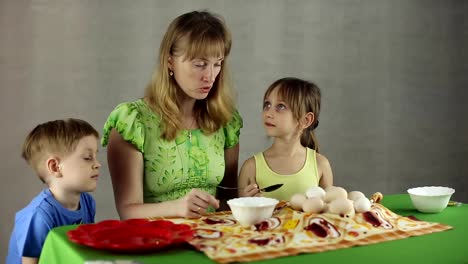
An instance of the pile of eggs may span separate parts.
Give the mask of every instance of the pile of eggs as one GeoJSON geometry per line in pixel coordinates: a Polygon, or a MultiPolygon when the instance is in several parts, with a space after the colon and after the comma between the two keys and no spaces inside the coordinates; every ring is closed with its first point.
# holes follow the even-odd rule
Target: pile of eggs
{"type": "Polygon", "coordinates": [[[290,206],[296,210],[301,210],[307,213],[328,213],[352,216],[356,213],[362,213],[370,210],[371,204],[369,199],[367,199],[363,193],[359,191],[352,191],[348,193],[343,187],[331,186],[325,190],[318,186],[316,187],[310,187],[305,194],[301,193],[295,194],[290,198],[290,206]]]}

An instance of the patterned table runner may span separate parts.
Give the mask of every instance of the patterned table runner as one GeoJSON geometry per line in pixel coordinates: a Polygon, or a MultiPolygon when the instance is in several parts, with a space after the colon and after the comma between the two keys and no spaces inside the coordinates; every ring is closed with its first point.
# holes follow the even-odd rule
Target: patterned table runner
{"type": "Polygon", "coordinates": [[[209,258],[220,263],[243,262],[273,258],[304,253],[320,252],[361,245],[365,245],[427,234],[451,229],[453,227],[447,225],[422,221],[409,217],[404,217],[396,214],[379,203],[372,204],[371,210],[364,213],[357,213],[353,216],[342,216],[328,213],[320,214],[312,214],[294,210],[284,202],[280,202],[271,218],[248,228],[241,227],[234,219],[231,212],[217,212],[198,219],[170,219],[174,222],[190,224],[196,231],[196,238],[190,242],[195,248],[205,253],[209,258]]]}

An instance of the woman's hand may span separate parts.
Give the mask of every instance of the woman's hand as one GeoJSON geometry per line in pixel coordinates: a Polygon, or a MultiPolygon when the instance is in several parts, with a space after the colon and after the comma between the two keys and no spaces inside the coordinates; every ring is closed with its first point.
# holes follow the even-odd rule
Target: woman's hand
{"type": "Polygon", "coordinates": [[[178,200],[179,204],[178,209],[179,207],[178,214],[179,216],[187,218],[198,218],[205,214],[208,207],[210,206],[216,209],[219,208],[219,201],[213,196],[201,190],[197,189],[192,189],[188,194],[178,200]]]}

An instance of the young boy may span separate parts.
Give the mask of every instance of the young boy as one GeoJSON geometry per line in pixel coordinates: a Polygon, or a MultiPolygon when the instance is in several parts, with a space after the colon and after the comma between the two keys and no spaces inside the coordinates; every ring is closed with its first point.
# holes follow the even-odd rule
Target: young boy
{"type": "Polygon", "coordinates": [[[52,228],[65,225],[88,223],[93,223],[95,215],[95,202],[92,196],[87,193],[96,190],[99,169],[101,165],[97,159],[99,133],[88,123],[77,119],[66,119],[47,122],[39,125],[30,132],[23,145],[22,156],[34,170],[39,177],[48,187],[40,193],[24,208],[16,213],[15,224],[10,240],[6,264],[31,263],[37,263],[45,240],[48,233],[52,228]]]}

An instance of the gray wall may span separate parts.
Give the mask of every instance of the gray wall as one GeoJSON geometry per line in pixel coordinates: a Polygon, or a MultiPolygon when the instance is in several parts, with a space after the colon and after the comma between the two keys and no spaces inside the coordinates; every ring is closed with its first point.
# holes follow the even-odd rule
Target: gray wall
{"type": "MultiPolygon", "coordinates": [[[[179,14],[195,9],[207,8],[223,15],[232,31],[234,40],[231,60],[231,70],[236,88],[239,108],[245,123],[242,133],[240,162],[268,146],[269,141],[264,135],[260,113],[263,93],[268,85],[276,79],[285,76],[297,76],[315,81],[322,88],[324,99],[318,134],[323,153],[331,161],[335,176],[335,184],[351,190],[360,190],[369,195],[377,191],[387,194],[404,193],[408,187],[427,185],[444,185],[456,188],[454,198],[468,203],[468,125],[466,121],[468,93],[468,1],[420,1],[414,0],[384,1],[327,1],[278,1],[260,0],[222,1],[61,1],[32,1],[0,0],[0,105],[2,120],[0,165],[2,178],[0,208],[0,259],[4,259],[15,212],[24,206],[44,187],[20,157],[20,148],[25,135],[39,122],[72,116],[85,119],[101,130],[106,117],[119,102],[141,98],[155,63],[156,52],[163,34],[170,20],[179,14]]],[[[116,218],[105,150],[101,148],[102,174],[95,196],[98,208],[97,220],[116,218]]]]}

